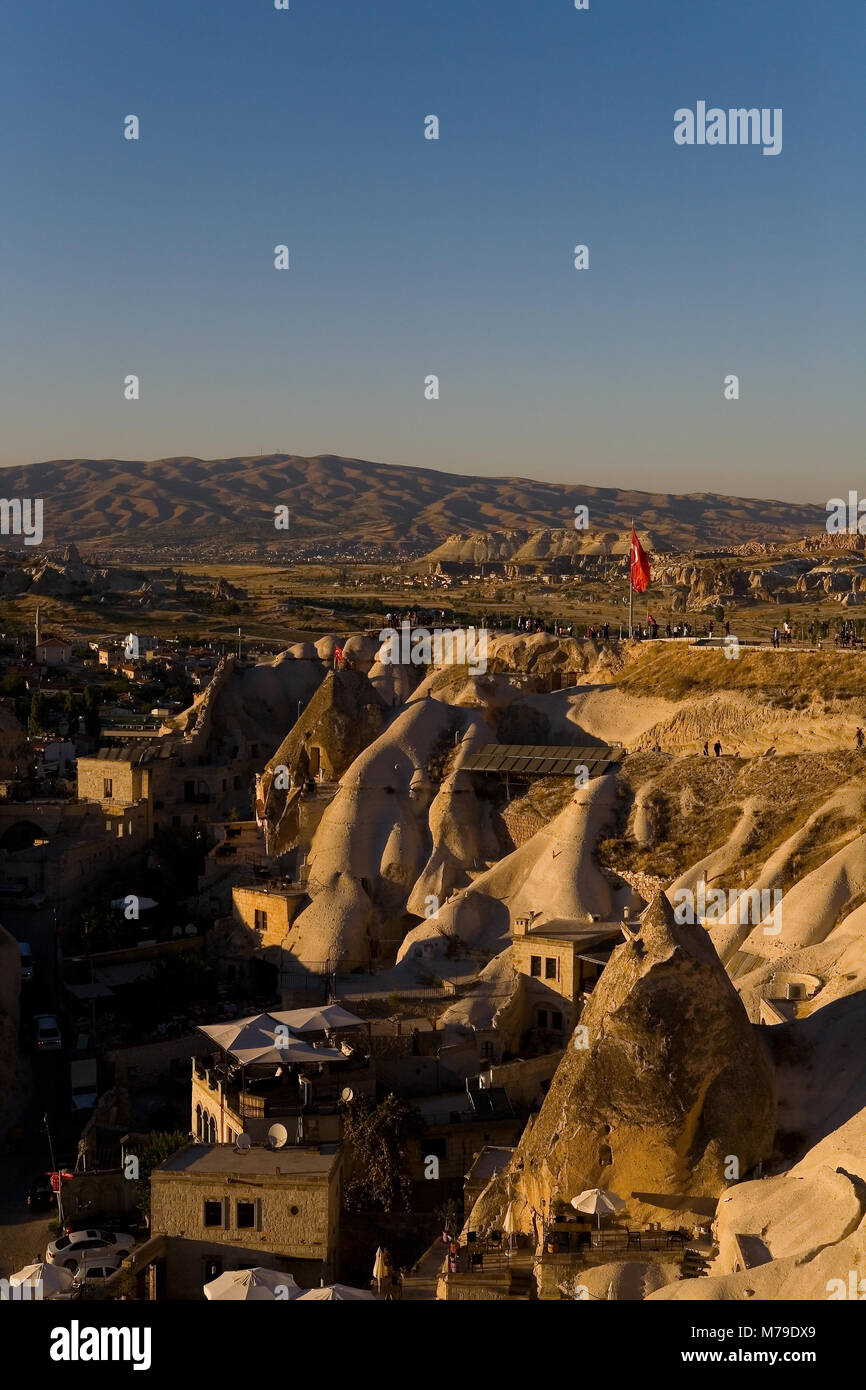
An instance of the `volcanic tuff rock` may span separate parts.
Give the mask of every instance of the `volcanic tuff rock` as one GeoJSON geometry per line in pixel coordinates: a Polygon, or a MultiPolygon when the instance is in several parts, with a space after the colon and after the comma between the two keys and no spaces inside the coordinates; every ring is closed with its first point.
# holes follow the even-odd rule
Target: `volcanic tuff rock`
{"type": "Polygon", "coordinates": [[[660,1206],[671,1209],[670,1196],[680,1196],[679,1211],[697,1210],[688,1199],[714,1199],[725,1189],[727,1156],[736,1156],[741,1177],[770,1152],[775,1126],[774,1082],[758,1037],[703,928],[677,923],[668,900],[660,893],[641,916],[636,933],[615,951],[580,1018],[588,1045],[568,1047],[535,1123],[523,1136],[509,1172],[528,1208],[541,1209],[541,1199],[566,1201],[586,1188],[603,1187],[626,1199],[630,1220],[660,1206]]]}

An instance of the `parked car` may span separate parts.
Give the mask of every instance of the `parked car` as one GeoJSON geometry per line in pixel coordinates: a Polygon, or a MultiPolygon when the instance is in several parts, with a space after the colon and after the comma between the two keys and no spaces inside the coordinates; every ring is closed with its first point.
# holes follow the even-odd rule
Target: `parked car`
{"type": "Polygon", "coordinates": [[[97,1229],[101,1232],[135,1240],[139,1239],[148,1230],[137,1207],[128,1213],[117,1216],[102,1212],[91,1212],[85,1216],[73,1217],[63,1223],[63,1234],[70,1235],[79,1231],[97,1229]]]}
{"type": "Polygon", "coordinates": [[[79,1058],[70,1063],[70,1085],[73,1111],[77,1113],[88,1113],[94,1109],[98,1100],[97,1062],[96,1058],[79,1058]]]}
{"type": "Polygon", "coordinates": [[[51,1185],[50,1174],[46,1172],[33,1176],[27,1198],[27,1205],[32,1210],[47,1210],[53,1207],[55,1199],[55,1195],[51,1185]]]}
{"type": "Polygon", "coordinates": [[[55,1014],[38,1014],[34,1018],[36,1045],[38,1051],[56,1051],[62,1049],[62,1038],[55,1014]]]}
{"type": "Polygon", "coordinates": [[[61,1265],[75,1273],[82,1259],[99,1253],[103,1265],[121,1261],[135,1246],[134,1236],[95,1229],[86,1229],[61,1236],[55,1241],[49,1244],[46,1251],[46,1263],[61,1265]]]}
{"type": "Polygon", "coordinates": [[[34,968],[32,954],[30,944],[24,941],[19,941],[19,947],[21,978],[22,982],[31,982],[34,975],[34,968]]]}
{"type": "Polygon", "coordinates": [[[110,1256],[96,1252],[89,1255],[83,1255],[78,1264],[78,1268],[73,1278],[73,1288],[79,1288],[85,1284],[99,1284],[103,1283],[115,1274],[120,1267],[124,1254],[110,1256]]]}

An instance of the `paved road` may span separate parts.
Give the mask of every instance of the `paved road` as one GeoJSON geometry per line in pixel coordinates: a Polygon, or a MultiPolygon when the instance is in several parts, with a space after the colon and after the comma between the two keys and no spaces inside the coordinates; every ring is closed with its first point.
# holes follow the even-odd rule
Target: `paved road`
{"type": "Polygon", "coordinates": [[[6,1099],[0,1119],[0,1278],[43,1256],[57,1212],[30,1213],[25,1200],[34,1175],[51,1169],[51,1155],[42,1117],[48,1114],[56,1162],[74,1166],[79,1127],[72,1119],[69,1089],[69,1063],[66,1051],[37,1055],[32,1047],[34,1013],[57,1012],[55,928],[51,911],[14,911],[3,905],[2,923],[16,938],[30,943],[35,965],[33,982],[22,986],[21,1017],[20,1083],[17,1093],[6,1099]],[[23,1132],[20,1147],[13,1149],[8,1142],[8,1131],[15,1126],[23,1132]]]}

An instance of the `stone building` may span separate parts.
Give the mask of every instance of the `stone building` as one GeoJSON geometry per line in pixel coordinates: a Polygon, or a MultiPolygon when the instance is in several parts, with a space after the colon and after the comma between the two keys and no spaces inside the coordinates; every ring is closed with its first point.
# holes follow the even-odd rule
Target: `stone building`
{"type": "Polygon", "coordinates": [[[281,947],[292,923],[309,900],[306,889],[296,886],[285,886],[277,883],[273,885],[249,886],[235,886],[232,891],[232,914],[235,922],[256,934],[258,948],[281,947]]]}
{"type": "Polygon", "coordinates": [[[287,1272],[304,1288],[331,1281],[336,1276],[342,1188],[342,1163],[338,1145],[274,1149],[259,1145],[242,1150],[231,1145],[188,1144],[151,1173],[151,1240],[135,1258],[138,1271],[150,1256],[151,1290],[156,1297],[174,1300],[201,1299],[203,1285],[227,1271],[261,1265],[287,1272]]]}
{"type": "Polygon", "coordinates": [[[515,972],[522,977],[529,1029],[540,1034],[552,1034],[561,1039],[571,1033],[579,1016],[583,995],[590,992],[601,973],[614,946],[623,941],[619,923],[585,922],[560,918],[536,923],[534,914],[516,919],[512,932],[512,962],[515,972]]]}

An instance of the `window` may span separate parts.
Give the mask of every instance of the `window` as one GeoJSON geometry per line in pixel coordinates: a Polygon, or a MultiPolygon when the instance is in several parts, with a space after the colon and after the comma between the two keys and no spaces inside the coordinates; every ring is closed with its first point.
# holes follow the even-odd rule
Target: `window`
{"type": "Polygon", "coordinates": [[[209,1228],[222,1227],[223,1223],[223,1205],[222,1201],[216,1200],[206,1200],[204,1203],[204,1225],[209,1228]]]}
{"type": "Polygon", "coordinates": [[[552,1031],[561,1032],[563,1028],[563,1016],[561,1012],[555,1012],[552,1013],[551,1023],[552,1031]]]}
{"type": "Polygon", "coordinates": [[[537,1025],[539,1028],[546,1029],[548,1025],[548,1014],[546,1009],[537,1009],[537,1025]]]}
{"type": "Polygon", "coordinates": [[[532,955],[530,959],[530,972],[532,977],[541,977],[541,957],[532,955]]]}
{"type": "Polygon", "coordinates": [[[253,1201],[242,1201],[238,1200],[236,1204],[236,1225],[238,1229],[254,1229],[256,1226],[256,1203],[253,1201]]]}
{"type": "Polygon", "coordinates": [[[545,958],[545,978],[554,980],[558,979],[558,958],[545,958]]]}
{"type": "Polygon", "coordinates": [[[254,921],[255,929],[263,932],[267,930],[268,919],[267,910],[255,909],[254,914],[254,921]]]}
{"type": "Polygon", "coordinates": [[[103,798],[111,798],[113,791],[113,779],[109,778],[103,778],[103,798]]]}

